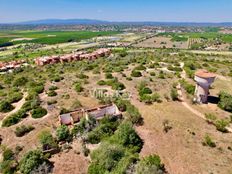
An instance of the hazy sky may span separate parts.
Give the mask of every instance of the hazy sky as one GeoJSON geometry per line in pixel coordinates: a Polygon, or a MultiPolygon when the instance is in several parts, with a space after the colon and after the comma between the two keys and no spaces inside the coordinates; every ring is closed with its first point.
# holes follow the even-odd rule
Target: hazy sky
{"type": "Polygon", "coordinates": [[[165,21],[174,22],[172,21],[185,22],[232,22],[232,0],[0,0],[0,23],[14,22],[31,20],[61,18],[61,19],[74,18],[80,18],[97,19],[115,21],[165,21]]]}

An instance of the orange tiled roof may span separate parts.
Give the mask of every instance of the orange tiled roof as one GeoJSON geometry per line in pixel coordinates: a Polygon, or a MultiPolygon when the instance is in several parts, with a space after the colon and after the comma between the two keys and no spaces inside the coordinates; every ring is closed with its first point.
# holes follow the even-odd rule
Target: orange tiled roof
{"type": "Polygon", "coordinates": [[[216,76],[216,74],[208,72],[207,70],[199,70],[194,74],[197,76],[201,78],[215,78],[216,76]]]}

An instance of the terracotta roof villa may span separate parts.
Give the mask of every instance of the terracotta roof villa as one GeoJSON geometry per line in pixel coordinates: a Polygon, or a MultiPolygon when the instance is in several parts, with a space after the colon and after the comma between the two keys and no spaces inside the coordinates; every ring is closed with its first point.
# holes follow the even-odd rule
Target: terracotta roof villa
{"type": "Polygon", "coordinates": [[[24,60],[20,60],[18,61],[4,62],[0,62],[0,72],[6,72],[6,71],[15,69],[19,68],[26,63],[24,60]]]}
{"type": "Polygon", "coordinates": [[[67,54],[62,56],[50,56],[42,57],[35,59],[35,63],[40,66],[43,66],[47,64],[63,63],[66,62],[77,61],[86,59],[89,60],[94,60],[100,57],[106,56],[111,54],[111,50],[106,48],[102,48],[90,53],[88,53],[81,51],[71,54],[67,54]]]}
{"type": "Polygon", "coordinates": [[[59,118],[60,123],[64,125],[72,125],[79,122],[81,118],[85,117],[86,118],[88,119],[89,116],[93,117],[96,119],[101,119],[106,115],[114,117],[119,116],[121,116],[121,113],[115,104],[109,104],[111,105],[107,105],[95,108],[89,109],[81,109],[65,114],[60,115],[59,118]]]}

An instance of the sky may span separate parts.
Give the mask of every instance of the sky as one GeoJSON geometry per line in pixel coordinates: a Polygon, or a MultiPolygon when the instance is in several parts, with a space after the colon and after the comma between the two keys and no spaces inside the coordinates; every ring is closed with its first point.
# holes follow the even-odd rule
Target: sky
{"type": "Polygon", "coordinates": [[[113,21],[147,21],[170,22],[232,22],[232,0],[0,0],[0,23],[6,23],[46,19],[93,19],[113,21]]]}

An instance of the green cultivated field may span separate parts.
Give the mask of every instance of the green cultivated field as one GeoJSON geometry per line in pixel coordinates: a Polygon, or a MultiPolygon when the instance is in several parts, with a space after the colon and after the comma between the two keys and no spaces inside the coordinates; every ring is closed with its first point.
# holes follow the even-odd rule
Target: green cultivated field
{"type": "Polygon", "coordinates": [[[0,32],[0,44],[3,44],[7,42],[13,42],[13,44],[26,43],[30,43],[49,44],[55,44],[69,42],[75,41],[79,41],[85,39],[90,39],[94,37],[101,36],[106,36],[114,34],[116,34],[119,32],[107,31],[102,32],[82,31],[18,31],[16,32],[0,32]],[[19,38],[30,38],[34,40],[27,40],[13,41],[11,40],[16,39],[19,38]]]}

